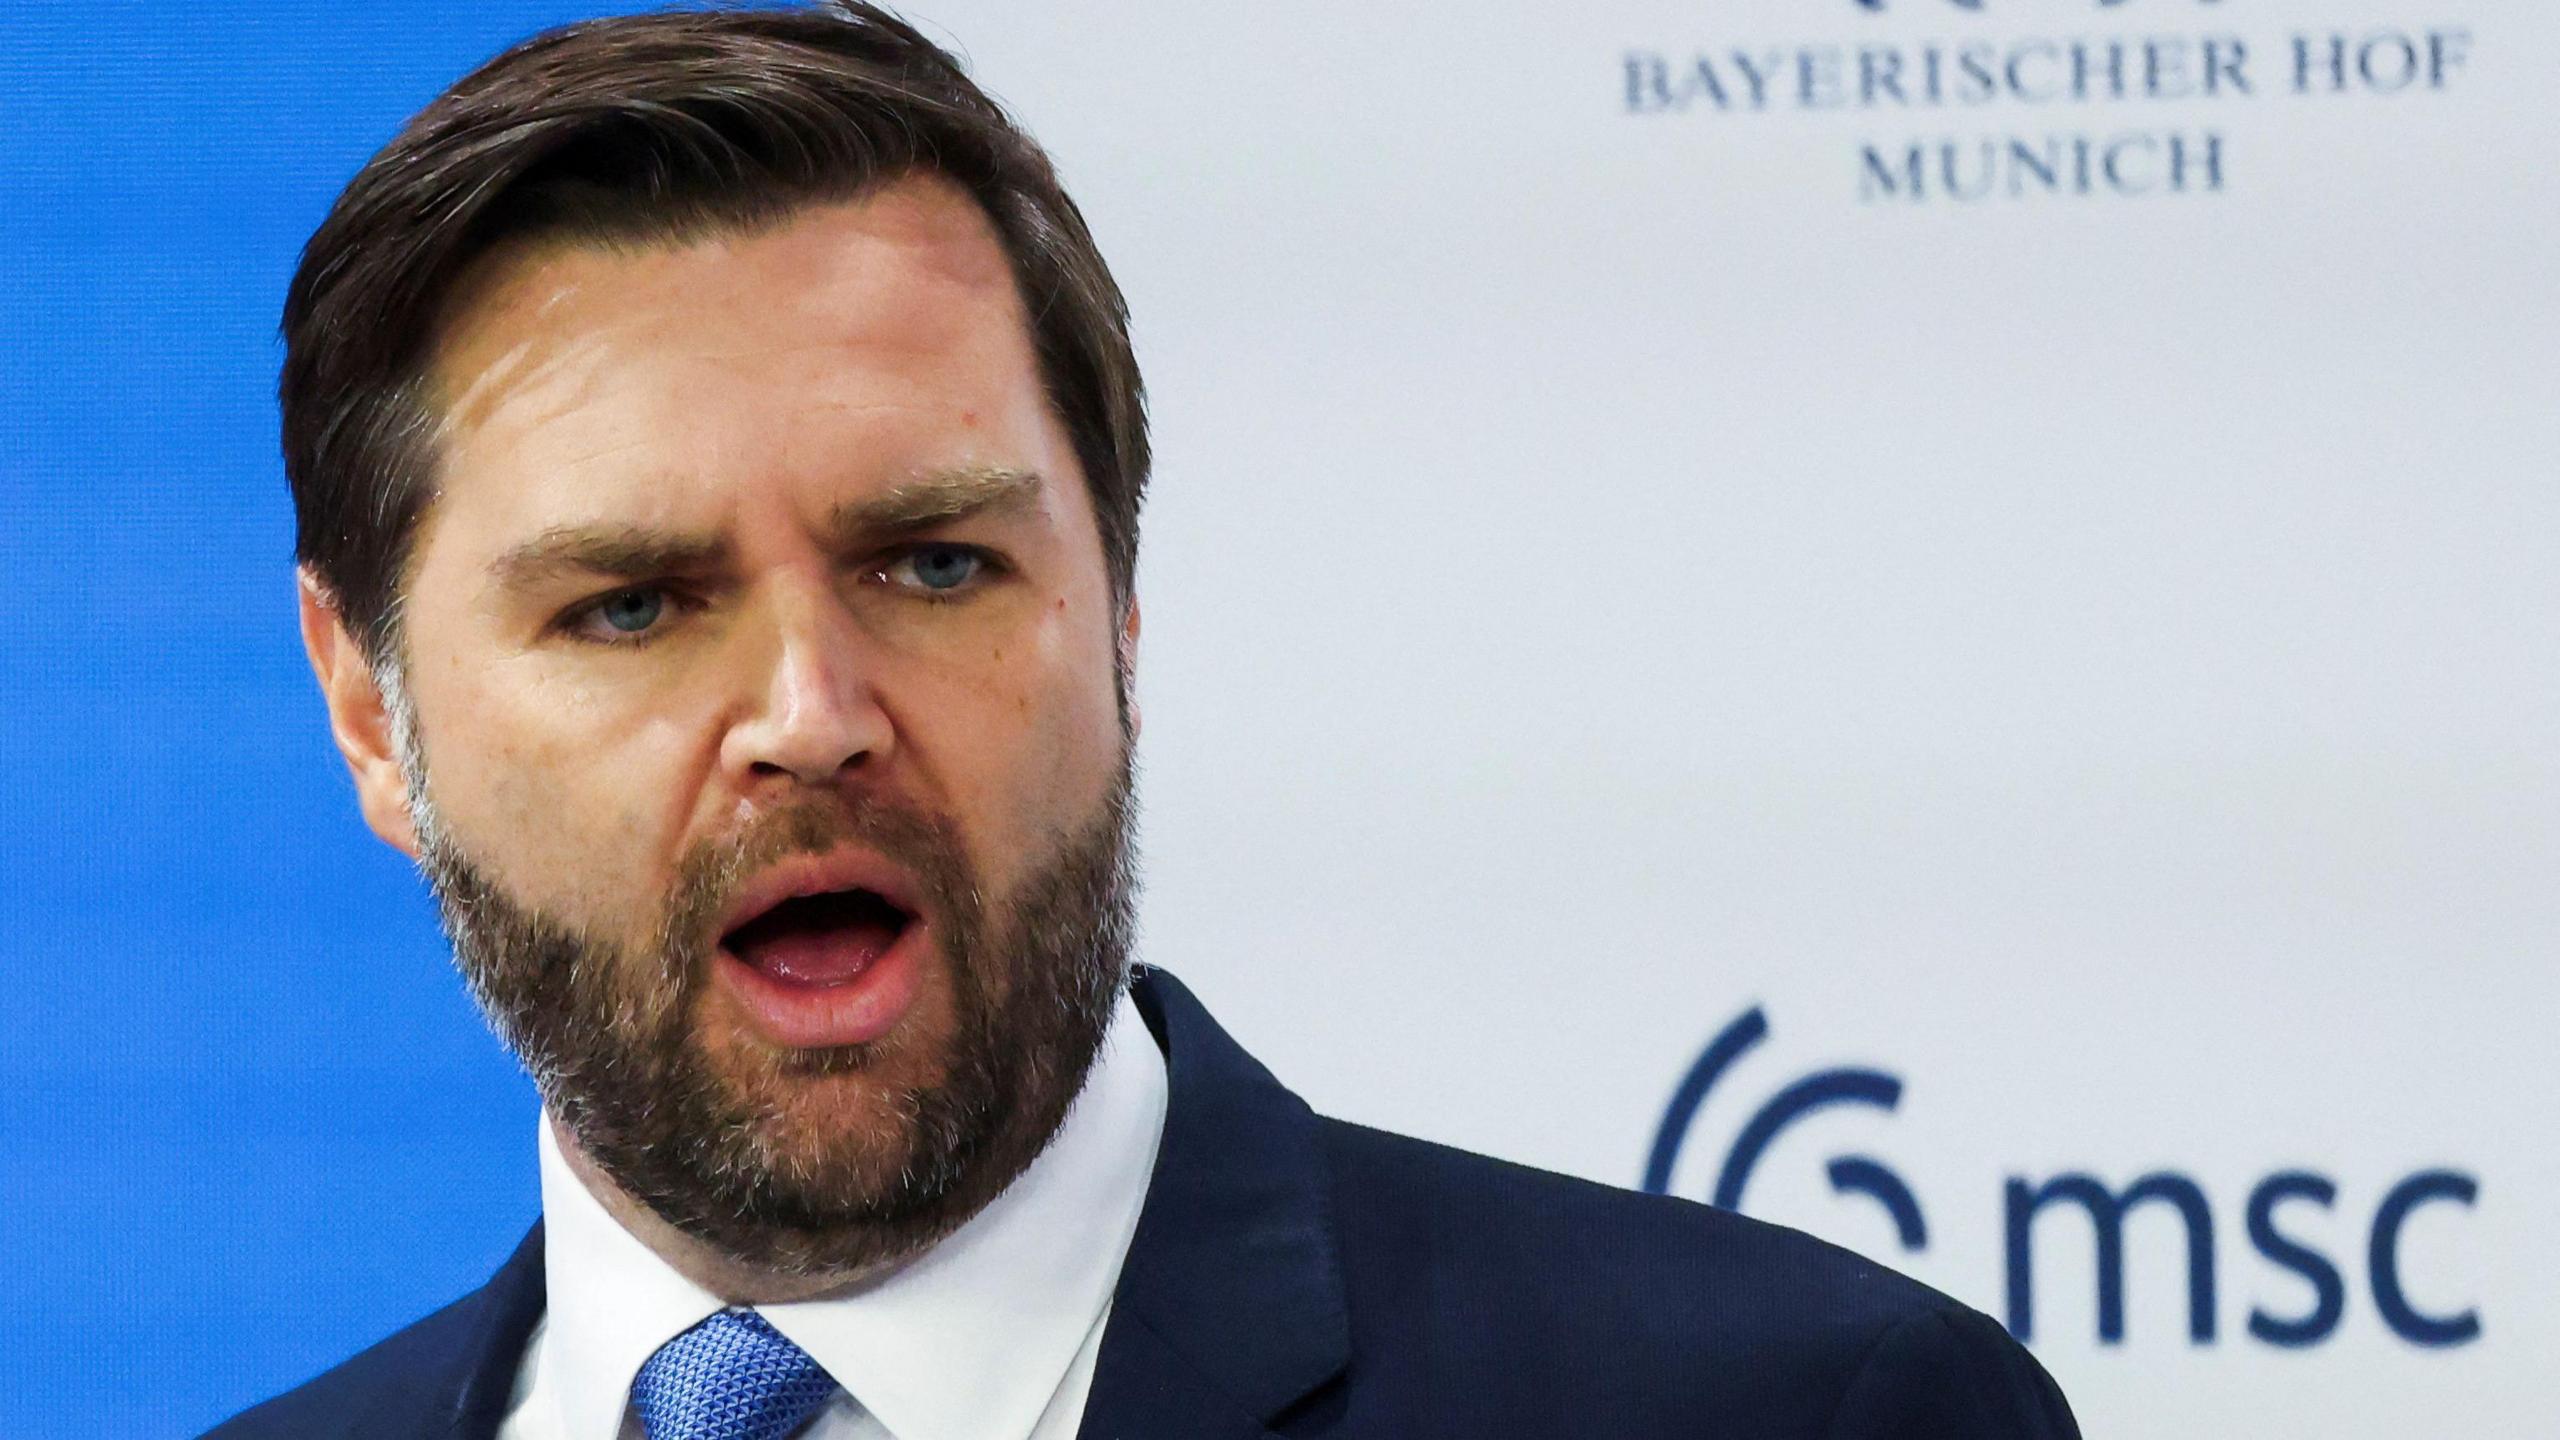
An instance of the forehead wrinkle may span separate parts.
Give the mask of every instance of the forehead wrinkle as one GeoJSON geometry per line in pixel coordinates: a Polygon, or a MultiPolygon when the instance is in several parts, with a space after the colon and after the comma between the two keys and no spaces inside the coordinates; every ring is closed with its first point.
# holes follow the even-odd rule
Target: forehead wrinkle
{"type": "MultiPolygon", "coordinates": [[[[641,310],[611,312],[561,327],[546,323],[549,315],[516,312],[501,295],[463,327],[436,360],[431,393],[437,403],[440,437],[511,432],[520,440],[600,401],[621,377],[620,350],[648,359],[653,366],[672,363],[733,373],[744,367],[799,361],[840,362],[850,355],[861,370],[877,370],[878,337],[858,332],[812,336],[742,335],[726,346],[707,346],[698,330],[686,336],[686,353],[675,356],[649,339],[660,318],[641,310]],[[472,353],[509,330],[516,334],[485,360],[472,353]]],[[[855,415],[912,409],[916,400],[906,395],[879,395],[857,401],[839,396],[802,399],[800,409],[855,415]]],[[[628,435],[557,463],[578,464],[648,444],[645,437],[628,435]]],[[[564,297],[557,293],[540,308],[547,313],[564,297]]]]}
{"type": "MultiPolygon", "coordinates": [[[[504,244],[474,261],[456,282],[440,313],[426,371],[444,433],[485,428],[513,399],[540,387],[577,356],[576,341],[592,333],[593,323],[580,324],[575,312],[590,286],[575,263],[583,257],[580,248],[551,240],[504,244]]],[[[538,424],[584,402],[595,379],[592,371],[532,423],[538,424]]]]}
{"type": "Polygon", "coordinates": [[[635,450],[646,449],[649,443],[645,438],[627,437],[622,439],[597,445],[579,453],[562,457],[558,464],[564,467],[581,467],[635,450]]]}
{"type": "Polygon", "coordinates": [[[589,402],[597,378],[592,367],[563,386],[553,383],[575,360],[553,337],[536,333],[516,341],[494,357],[471,367],[467,380],[454,375],[451,361],[439,362],[433,392],[438,399],[439,429],[444,437],[486,432],[503,419],[519,430],[536,430],[589,402]]]}
{"type": "Polygon", "coordinates": [[[590,403],[610,376],[611,349],[662,352],[648,333],[664,320],[656,301],[690,301],[683,339],[691,362],[729,368],[757,361],[865,355],[884,341],[877,317],[826,314],[815,335],[752,306],[726,309],[707,333],[697,308],[707,290],[729,290],[780,274],[810,297],[831,292],[846,274],[905,264],[923,272],[885,299],[902,315],[960,323],[961,314],[989,301],[1008,313],[1016,329],[1027,323],[1014,277],[991,222],[972,198],[943,176],[907,176],[857,197],[810,207],[781,224],[619,242],[575,234],[541,234],[502,243],[470,264],[442,308],[427,369],[443,440],[505,420],[519,431],[534,431],[590,403]],[[869,231],[850,240],[804,222],[851,210],[865,213],[869,231]]]}

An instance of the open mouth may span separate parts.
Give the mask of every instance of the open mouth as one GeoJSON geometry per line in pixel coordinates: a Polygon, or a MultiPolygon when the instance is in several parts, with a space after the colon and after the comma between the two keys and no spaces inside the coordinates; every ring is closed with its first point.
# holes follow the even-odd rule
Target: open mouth
{"type": "Polygon", "coordinates": [[[893,948],[918,917],[876,892],[859,887],[786,898],[723,934],[720,947],[740,962],[773,979],[792,984],[823,987],[845,984],[861,975],[893,948]]]}

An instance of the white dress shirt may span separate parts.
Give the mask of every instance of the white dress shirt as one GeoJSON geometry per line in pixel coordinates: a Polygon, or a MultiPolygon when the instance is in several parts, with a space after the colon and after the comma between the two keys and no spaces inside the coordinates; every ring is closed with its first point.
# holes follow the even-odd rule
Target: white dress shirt
{"type": "MultiPolygon", "coordinates": [[[[1122,996],[1091,1074],[1051,1144],[1009,1188],[938,1246],[853,1293],[822,1300],[755,1307],[767,1321],[821,1364],[844,1390],[800,1434],[801,1440],[1071,1440],[1082,1418],[1111,1296],[1136,1225],[1160,1138],[1168,1091],[1163,1059],[1132,1001],[1122,996]]],[[[528,1343],[498,1440],[643,1440],[627,1394],[639,1368],[662,1344],[724,1307],[618,1225],[570,1170],[544,1118],[539,1139],[548,1305],[528,1343]]]]}

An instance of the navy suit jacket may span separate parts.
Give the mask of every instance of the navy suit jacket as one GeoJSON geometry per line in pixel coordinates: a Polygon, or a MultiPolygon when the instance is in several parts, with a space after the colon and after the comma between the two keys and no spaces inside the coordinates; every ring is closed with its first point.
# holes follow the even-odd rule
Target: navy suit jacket
{"type": "MultiPolygon", "coordinates": [[[[1141,1010],[1168,1058],[1171,1097],[1155,1170],[1104,1333],[1081,1434],[1087,1440],[1261,1440],[1272,1436],[1383,1440],[1573,1437],[1783,1440],[2077,1437],[2066,1403],[2044,1370],[1993,1321],[1878,1264],[1797,1233],[1682,1200],[1615,1190],[1317,1116],[1231,1040],[1182,985],[1153,970],[1135,988],[1141,1010]]],[[[211,1431],[220,1440],[488,1440],[503,1413],[525,1344],[545,1301],[539,1225],[487,1285],[326,1374],[211,1431]]]]}

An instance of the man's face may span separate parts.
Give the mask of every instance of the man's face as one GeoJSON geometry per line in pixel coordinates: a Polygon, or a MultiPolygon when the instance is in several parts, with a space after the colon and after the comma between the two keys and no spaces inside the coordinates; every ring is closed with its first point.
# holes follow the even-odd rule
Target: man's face
{"type": "Polygon", "coordinates": [[[402,782],[421,804],[412,842],[440,894],[464,969],[588,1157],[662,1216],[742,1260],[806,1272],[859,1266],[937,1234],[985,1202],[1044,1144],[1088,1065],[1126,956],[1128,735],[1118,685],[1135,618],[1115,608],[1073,443],[1050,408],[1004,252],[979,207],[947,181],[911,177],[752,235],[614,248],[557,243],[492,256],[460,294],[430,373],[442,466],[404,591],[403,684],[413,720],[402,782]]]}

